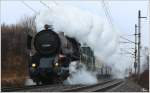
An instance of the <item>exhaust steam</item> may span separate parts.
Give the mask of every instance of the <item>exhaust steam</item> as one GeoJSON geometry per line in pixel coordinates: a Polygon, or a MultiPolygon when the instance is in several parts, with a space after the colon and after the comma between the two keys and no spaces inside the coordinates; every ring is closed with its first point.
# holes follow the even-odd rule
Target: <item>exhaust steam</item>
{"type": "Polygon", "coordinates": [[[87,71],[87,70],[84,64],[82,63],[81,63],[74,61],[75,62],[71,62],[69,66],[69,72],[70,76],[67,78],[68,79],[64,81],[64,84],[69,84],[74,85],[78,84],[85,85],[89,85],[96,84],[98,81],[96,77],[96,75],[92,74],[92,72],[87,71]]]}

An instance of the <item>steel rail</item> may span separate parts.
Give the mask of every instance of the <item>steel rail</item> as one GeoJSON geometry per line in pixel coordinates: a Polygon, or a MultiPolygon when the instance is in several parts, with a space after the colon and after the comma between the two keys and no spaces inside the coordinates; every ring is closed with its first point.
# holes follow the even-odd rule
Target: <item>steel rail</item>
{"type": "MultiPolygon", "coordinates": [[[[42,88],[54,86],[55,85],[31,85],[31,86],[17,87],[9,87],[1,88],[1,91],[4,92],[11,92],[20,91],[33,89],[40,88],[42,88]]],[[[59,83],[58,85],[60,85],[59,83]]]]}
{"type": "Polygon", "coordinates": [[[108,80],[110,81],[103,82],[98,84],[87,86],[77,88],[65,90],[62,91],[64,92],[95,92],[102,91],[103,92],[112,88],[116,86],[121,84],[123,81],[121,80],[108,80]]]}
{"type": "Polygon", "coordinates": [[[35,85],[22,87],[15,87],[11,88],[13,87],[3,88],[0,90],[3,92],[13,92],[17,91],[15,92],[20,91],[20,92],[23,91],[21,92],[25,91],[29,91],[27,92],[32,91],[40,91],[37,89],[40,89],[44,91],[60,91],[64,92],[68,91],[66,92],[71,91],[79,91],[85,89],[91,89],[92,86],[95,87],[99,85],[104,85],[111,82],[116,81],[114,80],[106,80],[97,84],[88,86],[86,85],[66,85],[60,84],[46,85],[37,85],[39,86],[35,85]],[[44,90],[44,89],[48,88],[48,90],[44,90]]]}

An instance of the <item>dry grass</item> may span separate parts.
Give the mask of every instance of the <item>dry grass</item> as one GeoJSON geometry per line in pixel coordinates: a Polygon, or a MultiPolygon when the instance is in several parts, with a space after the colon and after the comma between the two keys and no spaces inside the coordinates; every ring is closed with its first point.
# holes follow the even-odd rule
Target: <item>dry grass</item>
{"type": "Polygon", "coordinates": [[[6,66],[5,67],[7,68],[2,69],[1,81],[2,87],[16,87],[23,86],[25,81],[25,79],[27,75],[27,62],[25,63],[26,60],[22,60],[24,59],[20,57],[22,56],[11,55],[8,59],[9,60],[4,61],[6,62],[6,66]]]}

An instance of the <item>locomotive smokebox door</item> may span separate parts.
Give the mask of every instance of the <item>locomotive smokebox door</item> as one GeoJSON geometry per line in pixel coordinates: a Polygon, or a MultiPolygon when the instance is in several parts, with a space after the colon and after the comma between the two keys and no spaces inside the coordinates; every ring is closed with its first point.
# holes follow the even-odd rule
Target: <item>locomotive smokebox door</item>
{"type": "Polygon", "coordinates": [[[46,28],[45,26],[46,30],[43,30],[36,34],[34,41],[34,46],[37,52],[38,52],[43,56],[53,56],[59,52],[60,48],[60,40],[58,36],[52,29],[48,29],[47,25],[46,28]]]}

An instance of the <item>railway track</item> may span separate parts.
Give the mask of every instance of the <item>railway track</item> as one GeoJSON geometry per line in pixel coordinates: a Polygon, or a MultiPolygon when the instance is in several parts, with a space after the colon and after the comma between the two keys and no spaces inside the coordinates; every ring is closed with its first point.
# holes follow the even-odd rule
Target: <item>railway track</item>
{"type": "Polygon", "coordinates": [[[104,92],[119,85],[124,82],[122,81],[124,80],[112,80],[104,82],[89,86],[86,86],[78,88],[70,89],[62,91],[64,92],[104,92]]]}
{"type": "Polygon", "coordinates": [[[19,87],[6,87],[1,89],[2,92],[8,92],[21,91],[33,89],[42,88],[46,87],[50,87],[50,85],[30,85],[32,86],[19,87]]]}
{"type": "Polygon", "coordinates": [[[67,89],[76,87],[80,87],[84,85],[72,85],[74,86],[70,85],[56,84],[52,84],[54,85],[37,85],[39,86],[35,85],[22,87],[12,87],[2,88],[1,91],[4,92],[45,92],[52,91],[50,92],[55,91],[62,91],[63,89],[67,89]]]}
{"type": "Polygon", "coordinates": [[[50,92],[48,91],[55,92],[77,92],[88,91],[93,92],[100,91],[104,91],[109,90],[109,89],[118,85],[122,83],[122,80],[107,80],[105,81],[104,81],[94,85],[67,85],[59,84],[49,85],[37,86],[33,85],[35,86],[29,86],[17,88],[2,88],[1,91],[4,92],[50,92]]]}

